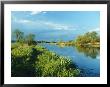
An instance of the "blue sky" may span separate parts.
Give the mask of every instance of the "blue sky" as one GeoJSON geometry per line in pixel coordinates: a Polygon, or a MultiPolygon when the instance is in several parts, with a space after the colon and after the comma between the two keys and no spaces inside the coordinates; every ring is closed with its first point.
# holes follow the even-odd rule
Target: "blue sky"
{"type": "Polygon", "coordinates": [[[96,11],[12,11],[11,14],[11,26],[12,32],[16,29],[18,29],[22,31],[26,34],[33,33],[36,35],[36,40],[40,40],[53,41],[63,40],[66,41],[75,39],[78,35],[86,33],[86,32],[95,31],[99,33],[100,23],[100,12],[96,11]]]}

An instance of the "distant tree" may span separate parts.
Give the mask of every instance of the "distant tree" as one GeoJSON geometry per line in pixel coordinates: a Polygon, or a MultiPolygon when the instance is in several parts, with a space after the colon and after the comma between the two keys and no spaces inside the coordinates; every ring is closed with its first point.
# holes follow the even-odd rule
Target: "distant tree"
{"type": "Polygon", "coordinates": [[[91,42],[94,43],[98,40],[96,39],[100,39],[99,38],[96,32],[94,31],[92,32],[91,33],[91,40],[92,38],[91,42]]]}
{"type": "Polygon", "coordinates": [[[34,34],[30,34],[26,36],[26,43],[27,41],[28,45],[33,45],[31,44],[35,43],[35,42],[34,38],[35,40],[35,35],[34,34]]]}
{"type": "Polygon", "coordinates": [[[22,32],[18,29],[16,29],[13,33],[14,37],[15,35],[16,41],[17,42],[22,42],[24,38],[24,33],[22,32]]]}
{"type": "Polygon", "coordinates": [[[98,32],[92,31],[94,32],[88,32],[83,35],[79,35],[76,40],[76,42],[75,40],[76,45],[82,45],[90,43],[94,43],[93,44],[97,42],[100,42],[100,38],[97,33],[98,32]]]}

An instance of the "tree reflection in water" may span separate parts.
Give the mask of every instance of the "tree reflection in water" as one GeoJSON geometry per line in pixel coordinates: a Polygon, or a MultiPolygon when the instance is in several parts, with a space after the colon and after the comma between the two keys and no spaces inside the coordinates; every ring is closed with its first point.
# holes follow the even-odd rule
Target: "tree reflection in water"
{"type": "Polygon", "coordinates": [[[98,47],[86,47],[76,46],[76,49],[79,51],[77,52],[84,53],[85,56],[88,56],[94,59],[96,59],[97,55],[99,55],[100,51],[100,48],[98,47]]]}

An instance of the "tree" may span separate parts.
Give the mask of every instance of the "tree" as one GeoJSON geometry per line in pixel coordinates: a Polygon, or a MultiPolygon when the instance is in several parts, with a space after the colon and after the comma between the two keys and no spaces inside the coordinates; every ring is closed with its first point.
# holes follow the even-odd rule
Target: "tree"
{"type": "Polygon", "coordinates": [[[82,46],[80,45],[86,45],[90,43],[94,44],[98,42],[99,44],[100,40],[100,36],[98,36],[97,32],[93,31],[94,32],[88,32],[83,35],[79,35],[76,40],[75,44],[76,42],[76,45],[82,46]]]}
{"type": "Polygon", "coordinates": [[[25,34],[18,29],[16,29],[13,33],[16,39],[16,42],[20,42],[23,41],[24,35],[25,34]]]}
{"type": "Polygon", "coordinates": [[[28,45],[32,45],[33,43],[34,41],[35,43],[34,38],[35,40],[35,35],[34,34],[30,34],[26,36],[26,43],[27,41],[28,45]]]}
{"type": "Polygon", "coordinates": [[[92,38],[91,42],[94,43],[95,43],[98,38],[98,36],[96,32],[94,31],[92,32],[91,33],[91,40],[92,38]]]}

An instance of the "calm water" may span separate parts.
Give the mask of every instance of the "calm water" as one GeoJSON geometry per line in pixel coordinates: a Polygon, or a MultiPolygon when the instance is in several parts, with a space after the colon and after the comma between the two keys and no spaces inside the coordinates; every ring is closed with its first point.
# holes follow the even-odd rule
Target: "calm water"
{"type": "Polygon", "coordinates": [[[80,48],[76,47],[78,48],[71,46],[66,46],[62,47],[55,45],[46,44],[42,44],[42,46],[43,46],[49,50],[54,52],[58,54],[63,56],[67,56],[71,58],[71,59],[78,67],[79,68],[81,69],[81,76],[90,77],[99,77],[100,75],[100,60],[99,49],[93,48],[82,48],[78,47],[80,48]]]}

